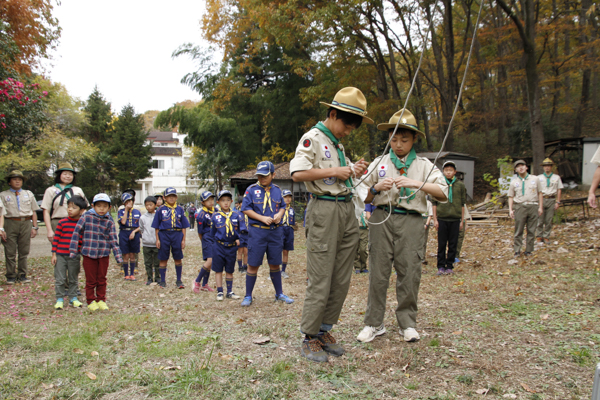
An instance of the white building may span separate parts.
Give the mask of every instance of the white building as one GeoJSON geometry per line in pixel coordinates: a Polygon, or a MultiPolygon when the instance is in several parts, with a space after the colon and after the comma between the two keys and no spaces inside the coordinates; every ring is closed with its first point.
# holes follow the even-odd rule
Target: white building
{"type": "Polygon", "coordinates": [[[144,199],[149,195],[164,191],[168,187],[174,187],[178,193],[196,193],[198,189],[198,183],[196,179],[191,179],[191,174],[189,171],[189,162],[191,155],[191,149],[184,145],[184,140],[187,135],[176,132],[149,131],[148,136],[148,143],[152,142],[152,147],[153,151],[151,176],[145,179],[138,181],[138,187],[134,188],[136,191],[136,203],[143,204],[144,199]]]}

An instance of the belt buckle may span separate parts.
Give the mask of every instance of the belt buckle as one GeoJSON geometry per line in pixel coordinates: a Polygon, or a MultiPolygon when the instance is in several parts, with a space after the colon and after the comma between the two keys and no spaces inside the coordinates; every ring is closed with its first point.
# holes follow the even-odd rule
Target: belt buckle
{"type": "Polygon", "coordinates": [[[350,194],[348,195],[346,195],[344,199],[344,202],[348,203],[352,201],[352,195],[350,194]]]}

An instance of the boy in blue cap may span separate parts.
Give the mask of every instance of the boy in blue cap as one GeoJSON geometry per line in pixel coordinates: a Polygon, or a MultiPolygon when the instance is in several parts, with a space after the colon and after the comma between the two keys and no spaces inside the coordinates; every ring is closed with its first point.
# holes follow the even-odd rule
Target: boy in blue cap
{"type": "Polygon", "coordinates": [[[198,230],[198,234],[202,247],[202,255],[205,262],[201,268],[197,277],[194,282],[193,292],[197,293],[204,291],[213,292],[214,290],[208,284],[212,263],[212,249],[214,245],[214,238],[211,229],[211,221],[214,211],[214,202],[215,196],[209,191],[204,191],[201,195],[201,199],[202,209],[195,214],[198,230]]]}
{"type": "Polygon", "coordinates": [[[258,183],[251,185],[246,190],[242,205],[242,211],[248,216],[249,224],[248,229],[249,233],[248,246],[248,268],[246,276],[246,295],[241,305],[250,306],[253,300],[252,295],[253,289],[256,282],[258,269],[262,264],[265,252],[270,270],[270,277],[275,289],[275,299],[289,304],[295,302],[283,293],[282,289],[281,270],[283,244],[282,237],[282,230],[278,228],[285,211],[282,205],[282,196],[281,189],[276,185],[272,184],[275,169],[273,164],[268,161],[262,161],[257,166],[256,174],[258,178],[258,183]]]}
{"type": "Polygon", "coordinates": [[[182,271],[183,248],[185,248],[186,230],[189,226],[189,222],[185,215],[185,211],[182,207],[177,205],[177,193],[175,188],[169,187],[164,191],[165,203],[157,211],[152,226],[156,231],[156,246],[159,250],[159,270],[161,277],[160,287],[166,287],[166,273],[167,263],[171,253],[173,256],[177,277],[176,286],[180,289],[186,288],[181,279],[182,271]]]}
{"type": "Polygon", "coordinates": [[[221,210],[214,213],[211,222],[211,233],[214,239],[212,269],[215,273],[216,277],[217,291],[217,301],[222,301],[224,297],[222,284],[223,270],[225,270],[226,276],[227,293],[226,297],[230,299],[237,299],[241,298],[232,291],[233,279],[233,274],[235,270],[235,263],[240,232],[247,230],[241,214],[231,209],[232,199],[231,191],[223,190],[218,194],[217,201],[221,210]]]}
{"type": "Polygon", "coordinates": [[[283,246],[282,263],[281,276],[284,278],[290,278],[286,271],[288,261],[289,251],[294,251],[294,231],[297,229],[295,219],[295,212],[291,204],[293,200],[293,196],[291,190],[283,190],[282,194],[285,204],[284,214],[282,218],[283,240],[283,246]]]}
{"type": "Polygon", "coordinates": [[[134,274],[136,267],[136,260],[140,250],[140,230],[139,223],[141,216],[141,212],[133,208],[134,198],[130,192],[124,192],[121,197],[124,208],[119,210],[117,215],[119,226],[119,245],[123,258],[122,266],[124,271],[124,280],[136,281],[134,274]]]}
{"type": "MultiPolygon", "coordinates": [[[[237,259],[239,271],[241,273],[247,272],[248,250],[248,232],[244,231],[239,233],[239,239],[240,243],[238,247],[238,252],[237,259]]],[[[241,216],[244,220],[247,228],[248,225],[248,218],[241,210],[243,199],[242,197],[239,197],[236,205],[236,209],[241,216]]]]}

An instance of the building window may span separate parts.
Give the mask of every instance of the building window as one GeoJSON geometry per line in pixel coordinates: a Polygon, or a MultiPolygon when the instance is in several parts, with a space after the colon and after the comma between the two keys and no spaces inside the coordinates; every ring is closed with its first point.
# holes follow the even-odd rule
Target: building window
{"type": "Polygon", "coordinates": [[[168,145],[168,143],[161,143],[159,144],[163,147],[167,147],[168,145]]]}
{"type": "Polygon", "coordinates": [[[164,169],[164,160],[153,160],[153,169],[164,169]]]}

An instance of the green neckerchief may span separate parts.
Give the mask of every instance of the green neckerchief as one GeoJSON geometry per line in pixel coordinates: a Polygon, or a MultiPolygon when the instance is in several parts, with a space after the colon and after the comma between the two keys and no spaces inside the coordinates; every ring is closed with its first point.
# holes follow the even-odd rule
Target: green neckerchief
{"type": "Polygon", "coordinates": [[[521,177],[518,173],[517,176],[520,180],[521,178],[522,183],[522,194],[524,197],[525,193],[525,180],[527,180],[529,176],[528,172],[525,177],[526,178],[522,178],[521,177]]]}
{"type": "MultiPolygon", "coordinates": [[[[343,167],[347,166],[345,157],[344,153],[339,146],[339,140],[333,134],[322,122],[318,122],[314,127],[323,132],[333,143],[337,151],[340,162],[340,166],[343,167]]],[[[345,181],[345,185],[349,188],[353,187],[352,186],[350,179],[345,181]]]]}
{"type": "MultiPolygon", "coordinates": [[[[410,167],[412,163],[416,158],[416,152],[414,148],[412,148],[408,155],[405,163],[400,160],[392,149],[390,149],[390,156],[391,160],[399,171],[402,176],[407,176],[407,172],[410,167]]],[[[400,190],[400,197],[411,196],[406,199],[408,205],[410,200],[414,199],[413,191],[408,188],[402,187],[400,190]]],[[[402,199],[399,199],[399,205],[402,201],[402,199]]]]}
{"type": "Polygon", "coordinates": [[[65,198],[66,197],[67,202],[71,197],[72,190],[68,190],[66,189],[70,189],[74,186],[71,184],[66,184],[63,189],[61,185],[57,183],[53,186],[61,190],[61,192],[66,191],[61,195],[59,206],[63,206],[65,198]]]}
{"type": "Polygon", "coordinates": [[[453,184],[456,180],[456,177],[452,177],[454,178],[450,181],[445,177],[445,179],[449,187],[449,189],[448,194],[449,192],[448,199],[449,203],[452,203],[453,199],[453,195],[452,190],[453,184]]]}
{"type": "Polygon", "coordinates": [[[361,223],[361,227],[365,227],[367,226],[366,222],[364,218],[364,213],[365,212],[361,213],[360,217],[361,223]]]}
{"type": "Polygon", "coordinates": [[[550,187],[551,179],[551,178],[553,175],[553,173],[550,173],[550,175],[546,175],[545,171],[543,174],[546,178],[547,182],[547,187],[550,187]]]}

